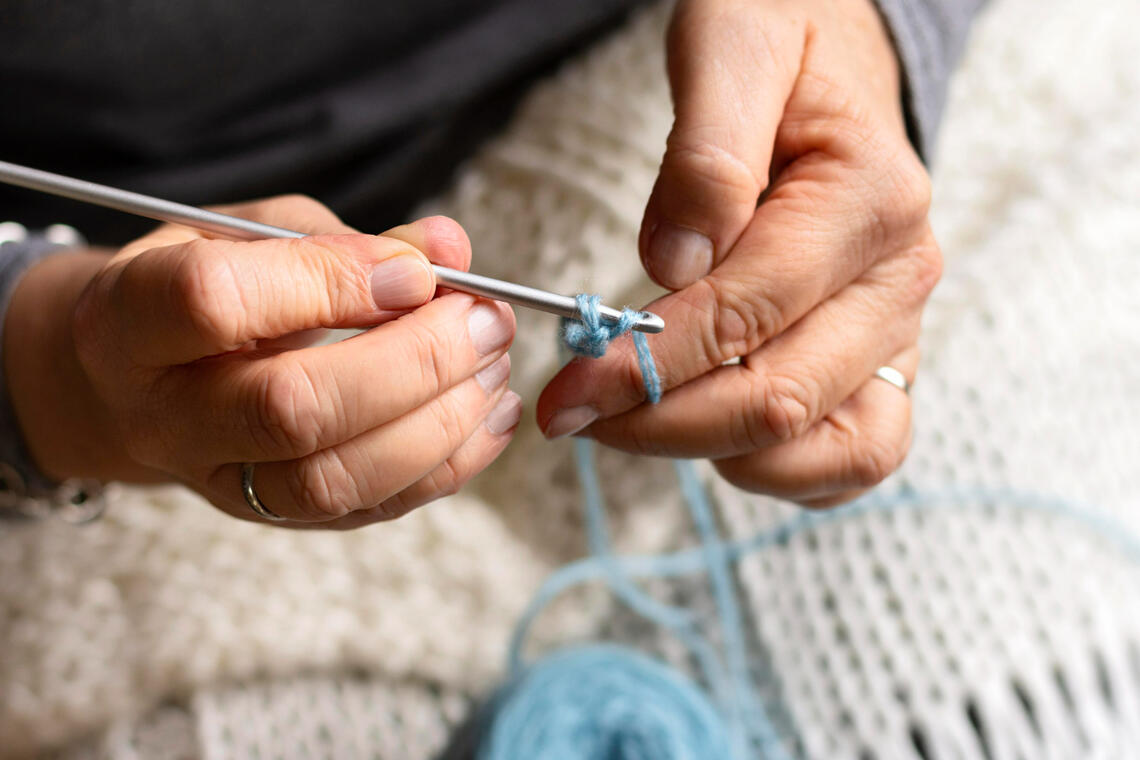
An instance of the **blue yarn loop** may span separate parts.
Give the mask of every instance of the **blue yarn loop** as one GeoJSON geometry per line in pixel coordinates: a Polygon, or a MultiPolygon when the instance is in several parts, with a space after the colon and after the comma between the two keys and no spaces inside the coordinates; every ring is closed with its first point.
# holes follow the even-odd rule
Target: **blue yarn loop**
{"type": "Polygon", "coordinates": [[[610,343],[616,338],[626,333],[631,333],[647,397],[651,403],[657,403],[662,396],[661,383],[645,334],[631,329],[644,312],[624,308],[618,321],[612,322],[602,318],[599,309],[600,295],[577,294],[576,299],[579,319],[562,319],[561,335],[563,343],[569,350],[578,355],[596,358],[604,356],[610,343]]]}

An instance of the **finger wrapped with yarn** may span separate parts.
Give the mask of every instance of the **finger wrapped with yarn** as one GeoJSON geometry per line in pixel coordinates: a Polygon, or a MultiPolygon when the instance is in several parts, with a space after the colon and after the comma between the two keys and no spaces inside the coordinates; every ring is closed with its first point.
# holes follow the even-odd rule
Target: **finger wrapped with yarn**
{"type": "Polygon", "coordinates": [[[662,396],[661,382],[645,334],[631,331],[643,313],[628,308],[623,309],[619,321],[611,322],[603,319],[598,308],[600,300],[599,295],[577,294],[576,299],[580,319],[562,319],[561,341],[572,353],[597,359],[604,356],[610,343],[616,338],[626,333],[631,332],[648,400],[656,404],[662,396]]]}

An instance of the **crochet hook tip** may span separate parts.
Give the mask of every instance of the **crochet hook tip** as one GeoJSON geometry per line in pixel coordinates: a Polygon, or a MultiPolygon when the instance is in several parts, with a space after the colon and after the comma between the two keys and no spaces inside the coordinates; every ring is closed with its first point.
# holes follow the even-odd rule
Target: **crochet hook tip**
{"type": "Polygon", "coordinates": [[[657,334],[663,332],[665,327],[665,323],[662,317],[651,312],[641,312],[641,316],[633,329],[648,334],[657,334]]]}

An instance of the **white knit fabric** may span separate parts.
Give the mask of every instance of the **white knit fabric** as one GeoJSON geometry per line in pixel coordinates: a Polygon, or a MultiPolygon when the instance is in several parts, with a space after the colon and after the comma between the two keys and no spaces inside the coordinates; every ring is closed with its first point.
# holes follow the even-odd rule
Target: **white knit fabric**
{"type": "MultiPolygon", "coordinates": [[[[937,166],[934,221],[949,264],[926,320],[923,369],[913,390],[917,423],[912,453],[891,485],[938,491],[961,486],[1034,491],[1086,503],[1140,540],[1140,144],[1137,139],[1140,85],[1129,28],[1140,22],[1140,6],[1127,2],[1105,3],[1092,13],[1073,4],[1009,1],[984,16],[953,92],[937,166]]],[[[872,515],[825,528],[742,564],[742,583],[782,686],[782,698],[809,758],[1130,758],[1140,756],[1140,566],[1082,521],[1020,511],[1011,499],[995,499],[991,509],[955,509],[947,498],[944,511],[872,515]]],[[[749,534],[787,512],[717,486],[719,501],[735,532],[749,534]]]]}
{"type": "MultiPolygon", "coordinates": [[[[429,757],[440,748],[472,695],[499,678],[511,623],[547,571],[584,551],[568,444],[544,444],[528,417],[500,462],[461,494],[396,522],[348,534],[293,533],[229,520],[181,489],[123,490],[102,522],[80,528],[53,523],[0,528],[0,756],[15,757],[66,745],[71,758],[429,757]]],[[[980,22],[952,97],[937,164],[935,221],[947,258],[946,275],[928,314],[912,456],[886,487],[1011,486],[1087,502],[1140,536],[1140,300],[1140,150],[1140,72],[1130,51],[1140,9],[1133,0],[1103,0],[1094,10],[1059,1],[1000,0],[980,22]]],[[[784,722],[808,758],[944,759],[1128,758],[1140,742],[1140,569],[1081,520],[1018,510],[1005,500],[988,507],[865,515],[829,525],[741,563],[741,590],[784,722]]],[[[600,292],[611,302],[640,303],[652,296],[634,252],[637,227],[671,117],[660,52],[665,10],[655,9],[534,92],[504,137],[484,150],[433,209],[458,217],[473,238],[476,271],[568,292],[600,292]]],[[[620,549],[656,550],[690,541],[668,465],[611,453],[601,467],[620,549]]],[[[530,402],[557,366],[552,319],[520,309],[512,385],[530,402]]],[[[793,514],[795,508],[712,483],[725,526],[736,536],[750,535],[793,514]]],[[[596,589],[552,609],[533,648],[588,635],[611,607],[596,589]]]]}

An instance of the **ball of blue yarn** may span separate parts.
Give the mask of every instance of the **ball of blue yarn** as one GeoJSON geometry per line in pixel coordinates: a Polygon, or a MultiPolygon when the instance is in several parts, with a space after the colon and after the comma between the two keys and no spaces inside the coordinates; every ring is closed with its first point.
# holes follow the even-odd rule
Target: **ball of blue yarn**
{"type": "Polygon", "coordinates": [[[499,694],[479,755],[480,760],[702,760],[730,758],[729,731],[703,691],[677,671],[638,652],[611,644],[562,650],[534,664],[499,694]]]}

